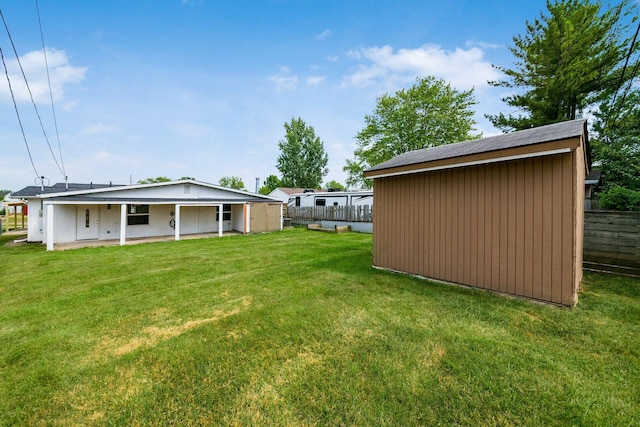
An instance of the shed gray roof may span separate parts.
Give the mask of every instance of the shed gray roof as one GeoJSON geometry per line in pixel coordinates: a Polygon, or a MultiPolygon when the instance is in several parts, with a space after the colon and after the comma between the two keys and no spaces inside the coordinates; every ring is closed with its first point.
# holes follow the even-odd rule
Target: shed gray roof
{"type": "Polygon", "coordinates": [[[401,154],[389,160],[369,168],[366,172],[375,171],[416,164],[496,151],[505,149],[525,146],[571,138],[586,134],[586,119],[575,120],[563,122],[485,138],[412,151],[401,154]]]}

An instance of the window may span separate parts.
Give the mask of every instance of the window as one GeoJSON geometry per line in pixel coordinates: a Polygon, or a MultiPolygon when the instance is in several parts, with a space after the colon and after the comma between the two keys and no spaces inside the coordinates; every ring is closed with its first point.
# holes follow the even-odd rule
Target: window
{"type": "Polygon", "coordinates": [[[86,228],[90,228],[90,210],[88,209],[86,209],[85,214],[85,226],[86,228]]]}
{"type": "Polygon", "coordinates": [[[295,199],[295,206],[297,207],[301,206],[301,198],[300,196],[296,196],[295,199]]]}
{"type": "Polygon", "coordinates": [[[319,199],[315,199],[315,206],[326,206],[326,199],[322,198],[317,198],[319,199]]]}
{"type": "MultiPolygon", "coordinates": [[[[230,221],[231,219],[231,205],[229,204],[224,204],[223,207],[223,221],[230,221]]],[[[216,221],[219,221],[219,208],[217,208],[216,215],[216,221]]]]}
{"type": "Polygon", "coordinates": [[[133,205],[128,205],[127,216],[127,225],[144,225],[149,224],[149,205],[133,205]]]}

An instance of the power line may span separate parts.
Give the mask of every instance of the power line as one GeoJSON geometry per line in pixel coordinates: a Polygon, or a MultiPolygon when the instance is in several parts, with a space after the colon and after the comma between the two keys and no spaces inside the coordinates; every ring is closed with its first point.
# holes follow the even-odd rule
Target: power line
{"type": "Polygon", "coordinates": [[[627,85],[622,95],[621,101],[617,109],[615,105],[618,93],[622,87],[626,70],[630,59],[633,53],[634,49],[640,30],[640,21],[630,45],[620,77],[620,80],[611,102],[611,107],[616,109],[611,122],[611,126],[607,127],[615,127],[616,122],[621,109],[622,109],[628,93],[636,76],[640,63],[640,61],[636,61],[627,85]]]}
{"type": "Polygon", "coordinates": [[[41,39],[46,71],[50,97],[52,111],[54,124],[55,129],[58,148],[63,175],[66,177],[66,172],[63,159],[59,135],[54,103],[49,70],[46,49],[44,41],[43,31],[40,16],[39,8],[38,4],[38,0],[35,0],[35,4],[36,8],[39,26],[41,39]]]}
{"type": "Polygon", "coordinates": [[[40,176],[35,166],[29,147],[27,140],[22,123],[20,117],[17,105],[9,76],[8,70],[5,61],[2,49],[0,46],[0,55],[4,67],[5,73],[7,80],[9,89],[13,102],[18,121],[19,123],[25,144],[29,157],[32,166],[35,173],[36,177],[40,176]]]}
{"type": "Polygon", "coordinates": [[[31,90],[25,73],[20,60],[19,55],[16,48],[4,16],[0,9],[0,16],[2,20],[12,47],[15,56],[20,69],[32,103],[46,142],[54,161],[59,169],[63,176],[65,176],[64,170],[61,167],[54,153],[45,130],[45,129],[31,90]]]}

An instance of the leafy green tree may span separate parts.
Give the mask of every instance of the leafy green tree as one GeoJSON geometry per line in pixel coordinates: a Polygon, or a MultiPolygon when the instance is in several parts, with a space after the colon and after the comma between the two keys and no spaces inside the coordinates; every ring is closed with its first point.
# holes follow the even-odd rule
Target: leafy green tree
{"type": "Polygon", "coordinates": [[[458,91],[443,80],[432,77],[420,78],[412,88],[399,90],[393,95],[386,94],[378,98],[374,113],[365,116],[365,128],[356,135],[357,144],[353,159],[348,159],[343,170],[348,173],[347,186],[352,187],[371,187],[371,182],[363,178],[363,170],[408,151],[479,138],[481,135],[474,133],[476,123],[471,108],[476,102],[473,95],[473,89],[468,91],[458,91]]]}
{"type": "Polygon", "coordinates": [[[194,180],[195,182],[196,178],[194,177],[193,177],[183,176],[185,177],[181,177],[180,180],[194,180]]]}
{"type": "Polygon", "coordinates": [[[241,178],[233,176],[229,177],[224,177],[220,178],[219,183],[219,185],[224,187],[229,188],[240,190],[245,190],[245,186],[241,178]]]}
{"type": "Polygon", "coordinates": [[[345,186],[338,182],[334,180],[331,181],[325,184],[325,187],[328,189],[338,189],[339,191],[343,191],[346,189],[345,186]]]}
{"type": "MultiPolygon", "coordinates": [[[[519,130],[552,123],[575,119],[580,112],[600,102],[631,77],[631,73],[621,74],[629,51],[630,41],[627,22],[635,22],[635,18],[628,20],[632,10],[630,0],[623,0],[613,7],[605,10],[600,1],[578,0],[547,0],[548,14],[541,13],[539,18],[526,22],[526,33],[513,38],[514,45],[509,49],[516,59],[514,68],[494,66],[506,75],[506,79],[489,83],[495,86],[506,88],[513,93],[502,99],[511,107],[515,107],[522,113],[516,116],[500,114],[486,117],[496,126],[504,131],[519,130]]],[[[636,43],[634,50],[639,50],[636,43]]]]}
{"type": "Polygon", "coordinates": [[[596,119],[593,126],[596,136],[591,140],[592,152],[592,160],[599,165],[602,171],[603,191],[606,192],[614,187],[626,188],[631,191],[640,191],[640,90],[634,90],[624,96],[618,96],[609,103],[603,103],[595,114],[596,119]]]}
{"type": "Polygon", "coordinates": [[[277,160],[277,168],[282,174],[281,184],[286,187],[313,188],[319,188],[323,178],[328,172],[328,156],[320,139],[312,126],[308,126],[301,118],[292,118],[291,123],[285,123],[285,139],[279,142],[280,154],[277,160]]]}
{"type": "MultiPolygon", "coordinates": [[[[0,190],[0,202],[4,201],[6,195],[10,193],[12,191],[10,190],[0,190]]],[[[5,215],[5,209],[4,205],[0,205],[0,215],[5,215]]]]}
{"type": "Polygon", "coordinates": [[[147,184],[151,183],[168,182],[172,180],[168,177],[160,176],[159,177],[153,178],[152,177],[137,181],[138,184],[147,184]]]}
{"type": "Polygon", "coordinates": [[[279,187],[283,187],[281,180],[276,176],[274,175],[269,175],[258,192],[263,195],[267,195],[277,188],[279,187]]]}

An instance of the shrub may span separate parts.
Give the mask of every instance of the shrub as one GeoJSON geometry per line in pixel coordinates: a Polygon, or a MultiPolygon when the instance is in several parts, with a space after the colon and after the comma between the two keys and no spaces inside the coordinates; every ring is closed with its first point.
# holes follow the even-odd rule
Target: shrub
{"type": "Polygon", "coordinates": [[[600,194],[599,208],[605,210],[632,211],[636,211],[640,210],[640,191],[636,191],[618,186],[613,186],[600,194]]]}

